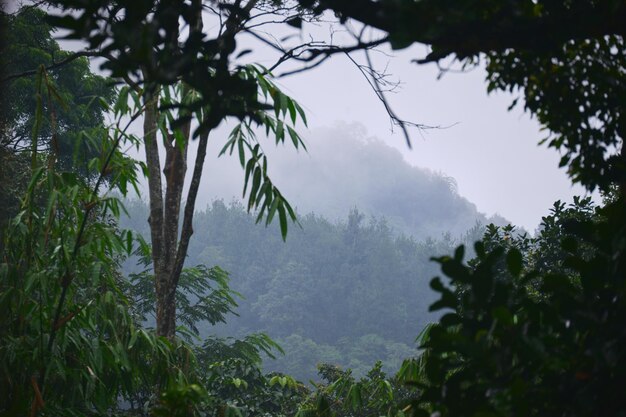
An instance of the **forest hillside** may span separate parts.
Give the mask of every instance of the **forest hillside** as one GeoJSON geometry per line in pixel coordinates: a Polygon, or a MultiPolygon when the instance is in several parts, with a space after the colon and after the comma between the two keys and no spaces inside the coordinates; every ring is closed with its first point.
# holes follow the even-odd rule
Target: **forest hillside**
{"type": "MultiPolygon", "coordinates": [[[[479,212],[476,206],[461,195],[457,189],[455,179],[440,172],[436,172],[409,164],[398,150],[379,138],[368,135],[364,127],[357,123],[338,123],[334,125],[302,132],[307,151],[294,152],[287,147],[267,148],[270,161],[268,171],[287,199],[302,214],[313,212],[331,221],[344,220],[351,209],[356,207],[367,216],[384,217],[394,229],[421,239],[428,237],[436,239],[449,232],[453,237],[459,237],[478,222],[484,224],[493,223],[503,225],[509,223],[497,214],[489,217],[479,212]]],[[[198,207],[202,208],[210,205],[215,198],[230,201],[241,197],[243,173],[234,154],[214,160],[206,166],[207,178],[202,184],[202,192],[198,197],[198,207]]],[[[209,154],[219,152],[219,142],[209,146],[209,154]]]]}
{"type": "MultiPolygon", "coordinates": [[[[380,183],[396,184],[408,192],[395,194],[392,186],[386,190],[386,199],[379,200],[378,211],[395,209],[403,215],[396,219],[417,219],[424,224],[464,225],[466,233],[454,239],[450,233],[442,233],[436,238],[392,226],[386,218],[369,216],[355,208],[346,211],[342,220],[334,220],[312,213],[299,216],[300,227],[292,227],[285,243],[276,224],[266,227],[255,223],[255,219],[240,203],[217,200],[196,215],[194,223],[195,234],[189,249],[187,265],[219,266],[230,274],[232,289],[240,294],[236,316],[229,317],[226,324],[215,326],[206,323],[198,325],[202,338],[211,335],[242,337],[253,332],[266,332],[284,348],[285,355],[265,362],[265,370],[278,370],[305,381],[317,378],[316,364],[325,362],[351,368],[356,375],[363,375],[376,360],[383,360],[389,370],[397,369],[404,358],[415,355],[417,332],[436,318],[427,311],[435,296],[428,283],[438,272],[438,266],[429,258],[450,252],[459,242],[472,241],[481,237],[484,218],[471,203],[459,196],[452,186],[454,180],[408,166],[397,152],[379,142],[360,142],[354,149],[362,160],[379,155],[380,174],[389,169],[380,183]],[[413,178],[414,184],[410,189],[402,185],[404,175],[413,178]]],[[[120,226],[148,235],[147,208],[140,200],[126,202],[130,217],[122,217],[120,226]]],[[[370,202],[369,207],[376,207],[376,190],[360,189],[356,180],[353,195],[370,202]]],[[[140,272],[136,257],[124,264],[124,273],[140,272]]],[[[340,161],[351,159],[337,156],[333,169],[358,170],[358,166],[342,165],[340,161]]],[[[316,169],[313,162],[303,171],[316,169]]],[[[333,177],[342,178],[337,171],[333,177]]]]}

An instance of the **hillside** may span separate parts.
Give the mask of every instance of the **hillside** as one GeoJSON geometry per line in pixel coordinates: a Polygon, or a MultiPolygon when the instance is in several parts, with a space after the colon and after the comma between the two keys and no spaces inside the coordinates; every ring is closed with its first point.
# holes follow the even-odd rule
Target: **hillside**
{"type": "MultiPolygon", "coordinates": [[[[500,224],[507,222],[497,215],[490,218],[479,212],[474,204],[459,194],[454,179],[446,175],[411,165],[405,160],[400,152],[381,139],[369,136],[361,124],[337,124],[332,127],[316,129],[303,133],[308,151],[297,153],[287,147],[266,146],[270,140],[261,140],[269,162],[269,173],[281,191],[298,211],[303,214],[314,212],[332,221],[344,219],[352,208],[356,207],[367,216],[384,217],[394,229],[421,240],[430,237],[438,239],[446,232],[457,238],[478,222],[485,224],[491,222],[500,224]]],[[[237,156],[233,155],[211,160],[205,167],[207,173],[198,202],[198,208],[208,207],[215,199],[239,200],[242,191],[243,177],[237,156]]],[[[219,141],[215,141],[208,153],[216,156],[219,152],[219,141]]]]}
{"type": "MultiPolygon", "coordinates": [[[[278,341],[286,351],[286,355],[266,364],[266,368],[284,371],[306,381],[316,376],[315,365],[320,362],[329,362],[352,368],[357,375],[367,370],[373,362],[380,359],[391,369],[398,366],[400,361],[414,352],[414,339],[421,329],[435,318],[427,312],[434,295],[428,287],[429,280],[439,272],[437,266],[428,260],[431,256],[449,252],[455,243],[449,239],[420,241],[394,231],[384,219],[368,218],[357,210],[352,210],[345,221],[333,222],[312,213],[301,217],[301,227],[293,226],[284,243],[276,225],[266,228],[256,223],[240,204],[215,201],[210,207],[196,215],[195,233],[189,252],[188,265],[217,265],[229,272],[232,288],[243,296],[239,301],[238,317],[231,317],[227,324],[214,327],[205,323],[199,326],[203,335],[240,336],[255,332],[265,332],[278,341]]],[[[128,205],[133,220],[145,216],[145,207],[137,202],[128,205]]],[[[126,219],[122,227],[137,227],[126,219]]],[[[133,269],[131,264],[127,263],[126,273],[133,269]]]]}

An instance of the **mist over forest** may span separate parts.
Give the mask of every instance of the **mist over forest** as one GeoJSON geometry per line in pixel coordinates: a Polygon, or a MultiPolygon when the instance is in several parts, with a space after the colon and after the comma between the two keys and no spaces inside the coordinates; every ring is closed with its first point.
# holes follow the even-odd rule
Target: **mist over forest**
{"type": "MultiPolygon", "coordinates": [[[[307,150],[296,152],[285,147],[274,148],[269,138],[262,141],[269,159],[269,171],[283,194],[301,215],[313,212],[331,221],[344,220],[351,209],[356,208],[366,216],[383,217],[394,230],[421,239],[429,237],[436,239],[449,232],[453,238],[458,238],[478,223],[504,225],[509,222],[498,214],[487,216],[477,210],[476,206],[458,193],[455,179],[439,172],[413,166],[406,162],[401,153],[379,138],[369,136],[363,126],[357,123],[337,123],[333,126],[304,131],[303,135],[307,150]]],[[[206,166],[207,174],[196,206],[201,209],[208,206],[217,198],[228,202],[241,199],[243,173],[236,156],[226,154],[219,158],[210,159],[206,166]]],[[[215,143],[209,150],[209,155],[217,155],[220,149],[215,143]]]]}
{"type": "MultiPolygon", "coordinates": [[[[417,332],[438,317],[427,311],[435,296],[428,284],[438,272],[438,266],[429,259],[450,252],[458,243],[470,243],[481,237],[486,223],[495,221],[477,211],[473,204],[458,194],[453,178],[409,165],[399,152],[376,138],[367,137],[361,126],[345,124],[313,131],[307,141],[309,152],[272,154],[272,174],[292,205],[297,208],[300,225],[291,227],[284,243],[277,225],[255,224],[255,213],[248,213],[240,200],[215,199],[195,215],[194,225],[195,233],[188,252],[187,265],[219,266],[230,274],[232,290],[241,293],[235,315],[219,326],[199,325],[202,339],[212,334],[231,337],[243,337],[249,333],[264,332],[272,336],[286,352],[265,363],[265,368],[286,373],[304,381],[317,380],[317,364],[329,363],[352,369],[356,376],[363,376],[377,360],[382,360],[389,372],[399,367],[403,359],[416,353],[417,332]]],[[[147,206],[137,199],[125,202],[131,218],[122,217],[120,226],[149,235],[147,206]]],[[[207,176],[225,191],[229,185],[241,187],[240,178],[207,176]]],[[[217,167],[224,174],[223,164],[235,164],[229,168],[240,170],[235,157],[217,162],[217,167]]],[[[125,273],[137,272],[136,259],[125,261],[125,273]]],[[[216,190],[209,184],[205,184],[209,190],[216,190]]]]}

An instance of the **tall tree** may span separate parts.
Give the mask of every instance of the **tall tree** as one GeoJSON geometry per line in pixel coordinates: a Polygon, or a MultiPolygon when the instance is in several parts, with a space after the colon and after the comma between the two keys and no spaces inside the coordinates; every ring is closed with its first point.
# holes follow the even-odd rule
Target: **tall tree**
{"type": "Polygon", "coordinates": [[[110,69],[113,76],[123,78],[129,87],[122,90],[122,98],[129,94],[143,105],[143,142],[146,154],[146,169],[149,187],[150,225],[157,308],[157,333],[173,339],[176,328],[175,294],[193,230],[193,214],[211,130],[230,117],[238,120],[222,151],[232,153],[236,150],[245,173],[244,194],[248,194],[248,210],[258,210],[258,221],[265,217],[268,224],[277,213],[285,237],[288,217],[295,221],[295,214],[267,174],[267,160],[253,130],[253,126],[262,126],[275,137],[276,143],[283,143],[287,139],[297,148],[304,145],[293,127],[299,117],[306,121],[303,110],[296,102],[282,93],[270,79],[271,73],[263,67],[237,62],[235,55],[237,37],[244,33],[254,33],[255,28],[269,23],[274,19],[290,22],[301,17],[300,8],[281,2],[251,1],[187,2],[149,1],[145,2],[121,1],[112,5],[107,1],[83,2],[71,0],[56,3],[63,11],[72,12],[50,19],[55,24],[70,30],[70,36],[90,41],[88,53],[106,58],[105,68],[110,69]],[[183,191],[188,165],[188,148],[193,137],[198,139],[198,151],[194,159],[190,186],[185,197],[183,191]],[[218,24],[217,31],[207,30],[202,23],[205,18],[214,19],[218,24]],[[160,149],[164,150],[166,160],[161,162],[160,149]]]}

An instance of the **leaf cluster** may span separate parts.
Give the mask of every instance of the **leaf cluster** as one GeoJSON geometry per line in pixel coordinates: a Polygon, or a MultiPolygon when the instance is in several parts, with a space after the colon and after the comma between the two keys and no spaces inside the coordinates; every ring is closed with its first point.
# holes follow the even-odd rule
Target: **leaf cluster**
{"type": "MultiPolygon", "coordinates": [[[[623,264],[615,258],[624,248],[623,206],[621,202],[608,205],[590,218],[583,208],[573,208],[579,219],[568,224],[566,231],[577,239],[565,237],[561,241],[562,260],[553,258],[550,268],[533,261],[532,247],[523,252],[513,245],[488,248],[481,241],[476,244],[477,259],[469,266],[463,263],[463,247],[458,248],[454,256],[435,259],[450,279],[449,285],[436,278],[430,284],[441,297],[430,307],[445,314],[430,330],[422,346],[429,353],[423,367],[428,382],[420,384],[423,391],[413,402],[414,415],[427,415],[434,411],[447,415],[591,415],[623,415],[624,401],[617,388],[626,377],[623,371],[626,348],[626,336],[619,322],[626,309],[623,264]]],[[[557,220],[564,214],[557,203],[557,216],[546,221],[557,220]]],[[[545,236],[539,236],[539,244],[545,243],[545,236]]]]}

